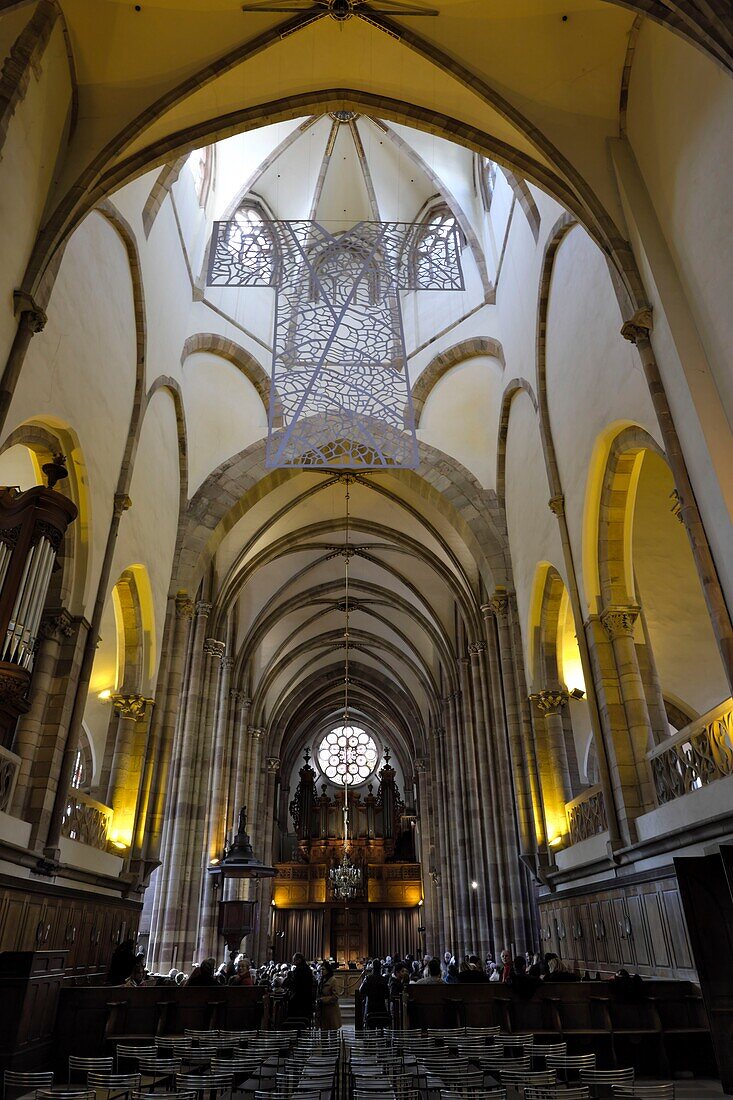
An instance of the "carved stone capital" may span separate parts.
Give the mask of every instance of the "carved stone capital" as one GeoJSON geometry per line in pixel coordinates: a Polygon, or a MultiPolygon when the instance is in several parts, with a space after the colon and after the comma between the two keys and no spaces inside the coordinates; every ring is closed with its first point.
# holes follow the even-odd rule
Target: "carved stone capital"
{"type": "Polygon", "coordinates": [[[504,586],[498,586],[495,590],[489,602],[490,607],[497,619],[506,619],[509,609],[509,594],[504,586]]]}
{"type": "Polygon", "coordinates": [[[416,773],[423,773],[427,772],[428,768],[428,762],[427,758],[423,757],[416,757],[414,763],[416,773]]]}
{"type": "Polygon", "coordinates": [[[450,702],[457,700],[460,696],[461,692],[457,690],[441,698],[441,703],[446,706],[450,704],[450,702]]]}
{"type": "Polygon", "coordinates": [[[192,619],[195,608],[194,601],[185,592],[181,591],[176,594],[175,600],[176,616],[182,619],[192,619]]]}
{"type": "Polygon", "coordinates": [[[203,651],[206,656],[217,658],[221,661],[225,658],[226,648],[225,643],[215,638],[209,637],[204,640],[203,647],[203,651]]]}
{"type": "Polygon", "coordinates": [[[265,733],[264,729],[255,727],[249,727],[248,732],[253,739],[258,741],[263,739],[265,733]]]}
{"type": "Polygon", "coordinates": [[[555,516],[560,517],[565,515],[565,499],[563,493],[550,498],[548,502],[548,506],[555,516]]]}
{"type": "Polygon", "coordinates": [[[195,605],[195,615],[203,617],[208,617],[211,612],[213,604],[203,601],[197,601],[195,605]]]}
{"type": "Polygon", "coordinates": [[[114,494],[113,507],[113,513],[114,517],[118,518],[133,505],[131,499],[127,494],[114,494]]]}
{"type": "Polygon", "coordinates": [[[230,689],[229,694],[231,699],[235,704],[241,701],[242,697],[242,692],[237,689],[230,689]]]}
{"type": "Polygon", "coordinates": [[[633,316],[623,324],[620,331],[623,338],[635,344],[641,339],[648,339],[653,326],[652,311],[651,307],[643,307],[635,312],[633,316]]]}
{"type": "Polygon", "coordinates": [[[456,658],[456,664],[460,667],[467,667],[469,664],[469,658],[465,656],[461,656],[456,658]]]}
{"type": "Polygon", "coordinates": [[[143,718],[147,707],[152,701],[140,694],[111,694],[111,701],[115,710],[121,718],[137,721],[143,718]]]}
{"type": "Polygon", "coordinates": [[[622,637],[632,637],[635,623],[640,611],[639,607],[635,605],[626,605],[622,606],[611,606],[604,609],[599,616],[607,635],[612,640],[622,637]]]}
{"type": "Polygon", "coordinates": [[[47,314],[38,304],[33,297],[22,291],[16,290],[13,295],[15,315],[20,318],[32,333],[37,334],[43,330],[47,321],[47,314]]]}
{"type": "Polygon", "coordinates": [[[71,614],[64,608],[46,612],[41,620],[40,631],[41,637],[61,643],[64,639],[73,636],[73,619],[71,614]]]}
{"type": "Polygon", "coordinates": [[[222,669],[230,671],[234,666],[235,661],[233,657],[229,656],[223,656],[221,660],[221,665],[222,669]]]}
{"type": "Polygon", "coordinates": [[[535,703],[539,710],[546,714],[558,714],[566,704],[568,700],[568,695],[566,691],[559,690],[544,689],[536,693],[530,694],[530,699],[535,703]]]}
{"type": "Polygon", "coordinates": [[[478,640],[468,644],[468,648],[471,655],[477,655],[486,651],[487,645],[486,640],[478,640]]]}
{"type": "Polygon", "coordinates": [[[266,761],[266,765],[269,772],[275,773],[279,771],[280,765],[280,758],[274,756],[272,757],[268,757],[266,761]]]}

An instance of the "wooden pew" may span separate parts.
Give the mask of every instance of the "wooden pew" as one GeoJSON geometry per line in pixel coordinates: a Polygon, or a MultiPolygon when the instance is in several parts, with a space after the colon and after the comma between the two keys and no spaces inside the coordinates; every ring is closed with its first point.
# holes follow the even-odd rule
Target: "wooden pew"
{"type": "Polygon", "coordinates": [[[156,1035],[182,1035],[187,1028],[200,1029],[248,1030],[268,1027],[268,995],[263,987],[232,987],[213,985],[193,987],[160,986],[135,988],[102,986],[67,987],[61,990],[55,1026],[55,1057],[57,1069],[64,1071],[70,1053],[93,1056],[113,1053],[117,1042],[151,1042],[156,1035]]]}
{"type": "Polygon", "coordinates": [[[454,985],[410,985],[408,992],[407,1016],[409,1028],[471,1026],[480,1027],[499,1026],[507,1032],[532,1032],[539,1041],[566,1040],[570,1053],[596,1052],[599,1068],[633,1064],[638,1070],[666,1075],[673,1069],[704,1073],[715,1072],[709,1028],[699,991],[691,982],[649,979],[636,992],[623,989],[615,982],[541,982],[531,998],[519,998],[510,986],[497,983],[454,985]]]}

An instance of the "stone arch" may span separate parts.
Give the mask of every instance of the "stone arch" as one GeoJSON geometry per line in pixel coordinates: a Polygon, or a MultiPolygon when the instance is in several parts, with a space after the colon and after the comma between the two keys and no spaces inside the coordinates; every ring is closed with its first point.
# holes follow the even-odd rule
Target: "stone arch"
{"type": "Polygon", "coordinates": [[[142,215],[142,221],[145,237],[148,238],[158,213],[165,199],[178,179],[181,171],[189,155],[184,153],[169,164],[163,166],[158,175],[143,208],[142,215]]]}
{"type": "Polygon", "coordinates": [[[524,212],[535,242],[539,239],[541,216],[537,205],[525,180],[517,176],[509,169],[503,167],[503,173],[518,203],[524,212]]]}
{"type": "Polygon", "coordinates": [[[125,568],[112,588],[112,596],[118,639],[117,691],[123,694],[143,694],[148,692],[155,660],[155,635],[152,593],[149,578],[145,566],[136,564],[125,568]]]}
{"type": "Polygon", "coordinates": [[[526,379],[518,377],[511,380],[506,386],[503,394],[500,412],[497,451],[497,468],[496,491],[498,504],[503,524],[503,530],[506,531],[506,448],[512,402],[519,392],[525,392],[529,397],[536,412],[538,412],[538,402],[531,384],[526,379]]]}
{"type": "Polygon", "coordinates": [[[599,594],[604,606],[633,604],[635,600],[635,588],[630,550],[630,522],[635,488],[634,484],[639,455],[647,449],[665,458],[661,448],[645,430],[633,424],[622,429],[611,441],[601,487],[598,511],[597,546],[599,594]]]}
{"type": "Polygon", "coordinates": [[[265,412],[269,415],[271,379],[259,362],[250,352],[230,339],[215,333],[198,333],[186,338],[181,354],[181,366],[191,354],[204,352],[219,356],[237,367],[255,388],[262,402],[265,412]]]}
{"type": "Polygon", "coordinates": [[[170,395],[173,401],[176,418],[179,462],[180,504],[180,509],[182,513],[188,498],[188,450],[186,421],[182,390],[178,381],[170,376],[161,375],[153,381],[145,397],[143,413],[140,422],[140,431],[145,413],[156,393],[164,388],[170,395]]]}
{"type": "Polygon", "coordinates": [[[415,419],[415,427],[419,429],[421,416],[426,402],[431,392],[445,374],[454,367],[467,360],[481,356],[492,356],[500,362],[503,369],[506,365],[502,344],[492,337],[473,337],[460,342],[438,353],[422,371],[413,387],[412,395],[415,419]]]}

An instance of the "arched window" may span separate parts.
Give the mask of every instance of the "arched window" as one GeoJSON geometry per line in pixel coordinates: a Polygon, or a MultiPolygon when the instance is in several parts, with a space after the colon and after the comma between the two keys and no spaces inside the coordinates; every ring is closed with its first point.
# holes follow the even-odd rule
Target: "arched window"
{"type": "Polygon", "coordinates": [[[205,207],[213,184],[215,151],[213,145],[192,151],[188,161],[194,180],[196,195],[200,206],[205,207]]]}

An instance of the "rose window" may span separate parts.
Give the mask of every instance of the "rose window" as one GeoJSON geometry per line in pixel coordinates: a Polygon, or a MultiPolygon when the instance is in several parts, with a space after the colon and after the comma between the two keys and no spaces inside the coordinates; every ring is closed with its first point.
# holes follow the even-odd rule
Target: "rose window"
{"type": "Polygon", "coordinates": [[[343,786],[354,785],[364,782],[375,770],[379,762],[379,751],[372,737],[365,730],[350,726],[342,726],[334,729],[323,738],[317,750],[318,763],[323,775],[333,783],[343,786]]]}

